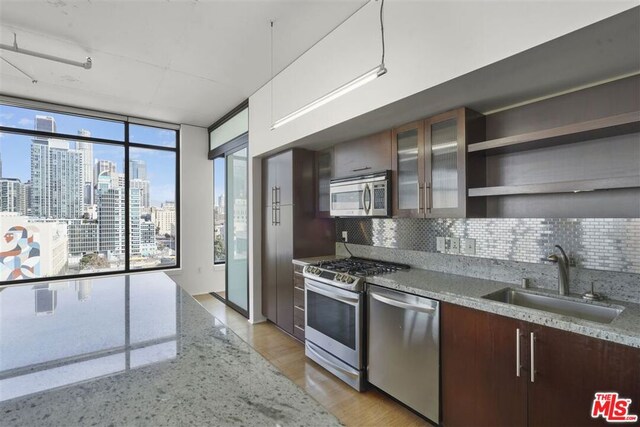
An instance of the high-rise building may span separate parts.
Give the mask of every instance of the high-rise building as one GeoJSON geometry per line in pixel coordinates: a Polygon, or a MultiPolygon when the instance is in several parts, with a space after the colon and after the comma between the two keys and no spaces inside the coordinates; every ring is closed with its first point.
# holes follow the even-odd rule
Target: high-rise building
{"type": "Polygon", "coordinates": [[[93,221],[81,220],[68,220],[69,254],[73,256],[79,256],[91,253],[95,253],[99,251],[98,229],[98,222],[94,220],[93,221]]]}
{"type": "Polygon", "coordinates": [[[96,198],[98,213],[98,232],[99,250],[106,253],[111,260],[116,259],[122,260],[125,252],[125,206],[124,190],[118,187],[114,188],[110,185],[111,180],[107,173],[103,173],[99,178],[96,193],[96,198]]]}
{"type": "Polygon", "coordinates": [[[31,199],[32,191],[32,185],[30,180],[23,184],[23,185],[25,193],[25,200],[26,212],[27,216],[32,216],[32,203],[31,205],[32,197],[31,199]]]}
{"type": "MultiPolygon", "coordinates": [[[[83,187],[84,205],[90,205],[94,203],[94,194],[93,190],[94,184],[93,157],[93,144],[88,142],[80,141],[76,141],[76,149],[83,153],[83,160],[84,182],[83,187]]],[[[91,135],[90,131],[82,129],[78,131],[79,136],[90,137],[91,135]]]]}
{"type": "Polygon", "coordinates": [[[138,178],[130,180],[130,188],[140,189],[141,208],[144,210],[148,209],[150,206],[150,182],[145,179],[136,179],[138,178]]]}
{"type": "Polygon", "coordinates": [[[55,119],[50,116],[36,115],[34,125],[35,131],[40,131],[54,133],[56,132],[56,126],[55,119]]]}
{"type": "Polygon", "coordinates": [[[106,172],[111,180],[111,187],[118,187],[118,175],[116,165],[114,162],[107,160],[96,160],[94,167],[94,186],[97,186],[100,175],[106,172]]]}
{"type": "Polygon", "coordinates": [[[134,179],[147,180],[147,171],[146,162],[142,160],[129,160],[130,169],[129,173],[130,175],[130,179],[134,179]]]}
{"type": "Polygon", "coordinates": [[[162,235],[167,234],[175,237],[176,231],[176,216],[175,203],[171,202],[164,202],[161,208],[154,207],[151,209],[152,213],[152,221],[158,229],[158,234],[162,235]]]}
{"type": "Polygon", "coordinates": [[[130,236],[129,247],[131,256],[140,256],[141,252],[140,243],[141,245],[141,232],[140,228],[141,220],[141,191],[137,188],[130,188],[129,208],[130,218],[130,236]]]}
{"type": "Polygon", "coordinates": [[[150,221],[142,221],[140,224],[140,233],[141,237],[140,248],[140,252],[141,256],[154,256],[157,252],[157,246],[155,228],[155,224],[150,221]]]}
{"type": "Polygon", "coordinates": [[[19,179],[13,178],[0,178],[0,212],[15,212],[23,215],[27,214],[26,196],[25,187],[20,181],[19,179]]]}
{"type": "MultiPolygon", "coordinates": [[[[31,148],[31,215],[46,218],[61,218],[68,219],[81,218],[84,206],[84,199],[83,188],[84,184],[83,153],[74,149],[70,149],[67,141],[52,139],[33,138],[31,148]]],[[[36,121],[42,120],[41,127],[50,122],[37,115],[36,121]]],[[[55,121],[51,121],[51,126],[55,127],[55,121]]],[[[44,118],[54,120],[48,116],[44,118]]]]}

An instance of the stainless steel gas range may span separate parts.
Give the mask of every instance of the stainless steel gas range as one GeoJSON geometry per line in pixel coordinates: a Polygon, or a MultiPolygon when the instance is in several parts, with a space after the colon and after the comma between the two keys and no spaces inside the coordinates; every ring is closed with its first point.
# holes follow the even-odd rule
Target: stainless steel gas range
{"type": "Polygon", "coordinates": [[[346,258],[305,266],[303,273],[305,280],[305,355],[313,360],[360,392],[366,384],[364,343],[365,327],[365,286],[366,276],[381,274],[410,268],[404,265],[357,258],[346,258]]]}

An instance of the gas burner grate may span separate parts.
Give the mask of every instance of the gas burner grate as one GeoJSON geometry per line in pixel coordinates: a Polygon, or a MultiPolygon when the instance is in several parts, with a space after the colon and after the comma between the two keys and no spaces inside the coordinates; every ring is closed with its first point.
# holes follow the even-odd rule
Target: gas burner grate
{"type": "Polygon", "coordinates": [[[360,258],[347,258],[338,260],[324,261],[316,265],[316,266],[327,270],[359,276],[367,276],[408,269],[411,268],[407,265],[387,262],[360,258]]]}

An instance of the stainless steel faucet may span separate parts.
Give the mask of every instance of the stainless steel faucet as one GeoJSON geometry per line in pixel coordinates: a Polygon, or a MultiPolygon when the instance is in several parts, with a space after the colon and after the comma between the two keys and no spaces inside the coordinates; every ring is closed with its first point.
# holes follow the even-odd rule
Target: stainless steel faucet
{"type": "Polygon", "coordinates": [[[560,251],[560,257],[554,253],[549,255],[545,258],[543,260],[559,264],[558,265],[558,293],[561,295],[569,295],[569,282],[570,278],[569,271],[569,259],[563,249],[559,244],[554,246],[560,251]]]}

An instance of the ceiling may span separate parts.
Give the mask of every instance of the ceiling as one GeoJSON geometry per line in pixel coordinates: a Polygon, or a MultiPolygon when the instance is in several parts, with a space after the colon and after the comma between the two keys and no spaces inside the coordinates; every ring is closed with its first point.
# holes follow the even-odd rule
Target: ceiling
{"type": "Polygon", "coordinates": [[[188,0],[139,0],[135,1],[65,0],[1,0],[0,5],[0,43],[13,44],[13,32],[17,33],[18,47],[83,62],[88,55],[92,58],[93,68],[88,70],[2,50],[0,55],[38,80],[36,84],[4,61],[0,61],[0,94],[20,97],[175,123],[208,126],[251,95],[271,78],[270,29],[269,21],[274,20],[273,65],[276,74],[365,3],[367,0],[188,0]]]}

